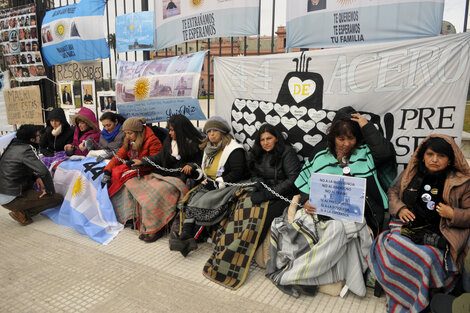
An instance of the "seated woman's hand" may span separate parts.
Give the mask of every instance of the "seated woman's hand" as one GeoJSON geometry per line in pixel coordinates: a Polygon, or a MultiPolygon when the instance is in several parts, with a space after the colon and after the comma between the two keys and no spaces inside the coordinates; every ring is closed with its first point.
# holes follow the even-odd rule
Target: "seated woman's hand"
{"type": "Polygon", "coordinates": [[[78,147],[82,152],[87,149],[85,143],[86,142],[81,142],[83,143],[80,143],[78,147]]]}
{"type": "Polygon", "coordinates": [[[73,150],[73,145],[71,144],[67,144],[64,146],[64,150],[73,150]]]}
{"type": "Polygon", "coordinates": [[[401,209],[398,214],[398,218],[404,223],[410,222],[416,219],[415,215],[407,208],[405,207],[401,209]]]}
{"type": "Polygon", "coordinates": [[[133,159],[132,162],[133,162],[132,166],[139,166],[143,165],[143,162],[141,160],[137,159],[133,159]]]}
{"type": "Polygon", "coordinates": [[[316,212],[316,207],[311,205],[310,206],[309,200],[307,200],[304,205],[305,211],[306,213],[312,215],[310,214],[315,214],[316,212]]]}
{"type": "Polygon", "coordinates": [[[184,174],[189,176],[191,174],[192,170],[192,166],[190,165],[186,165],[182,168],[181,172],[185,173],[184,174]]]}
{"type": "Polygon", "coordinates": [[[368,123],[368,121],[365,117],[358,113],[352,113],[351,116],[351,120],[358,123],[361,128],[368,123]]]}
{"type": "Polygon", "coordinates": [[[446,218],[452,220],[454,216],[454,212],[453,208],[448,205],[441,202],[439,202],[439,203],[436,207],[436,211],[441,217],[446,218]]]}

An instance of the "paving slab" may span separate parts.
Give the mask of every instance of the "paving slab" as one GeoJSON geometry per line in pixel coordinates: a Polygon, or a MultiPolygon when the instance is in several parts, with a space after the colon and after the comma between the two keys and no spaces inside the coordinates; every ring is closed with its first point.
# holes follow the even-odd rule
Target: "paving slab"
{"type": "Polygon", "coordinates": [[[9,217],[8,211],[0,206],[0,312],[14,313],[57,312],[133,312],[302,312],[385,313],[385,297],[378,298],[373,296],[373,290],[368,288],[366,297],[360,298],[350,293],[343,298],[330,296],[320,293],[313,297],[305,296],[296,299],[281,292],[264,276],[264,270],[255,264],[251,266],[248,277],[244,285],[234,292],[207,279],[202,274],[202,269],[211,252],[211,245],[206,242],[184,259],[179,252],[168,251],[168,235],[153,243],[145,243],[139,240],[135,231],[126,228],[108,245],[102,245],[68,227],[57,225],[45,216],[35,216],[34,223],[23,227],[9,217]]]}

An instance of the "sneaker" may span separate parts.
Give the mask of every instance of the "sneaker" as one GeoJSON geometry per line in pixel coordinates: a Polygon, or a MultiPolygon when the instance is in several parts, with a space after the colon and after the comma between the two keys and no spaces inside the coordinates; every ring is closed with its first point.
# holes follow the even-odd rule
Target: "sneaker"
{"type": "Polygon", "coordinates": [[[23,226],[25,226],[30,224],[34,221],[24,213],[19,211],[11,211],[9,214],[11,217],[23,226]]]}

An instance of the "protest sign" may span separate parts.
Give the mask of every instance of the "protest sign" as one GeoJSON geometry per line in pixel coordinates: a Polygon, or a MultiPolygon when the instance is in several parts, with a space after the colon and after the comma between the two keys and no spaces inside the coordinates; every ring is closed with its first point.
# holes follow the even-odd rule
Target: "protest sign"
{"type": "Polygon", "coordinates": [[[60,64],[56,64],[54,67],[57,81],[63,81],[86,80],[99,80],[103,78],[102,67],[100,61],[96,61],[92,62],[71,62],[60,64]]]}
{"type": "Polygon", "coordinates": [[[287,7],[286,40],[287,48],[299,47],[303,48],[318,47],[337,47],[376,42],[383,42],[439,35],[441,30],[444,5],[444,0],[395,0],[373,1],[366,0],[346,1],[304,0],[292,0],[287,7]]]}
{"type": "Polygon", "coordinates": [[[316,207],[316,214],[328,216],[347,220],[355,222],[362,223],[364,218],[365,195],[366,189],[366,179],[348,176],[333,175],[327,174],[313,173],[311,177],[309,204],[316,207]]]}
{"type": "Polygon", "coordinates": [[[453,137],[460,144],[465,113],[465,105],[470,77],[470,32],[453,35],[386,43],[267,56],[215,58],[215,112],[230,121],[235,136],[248,150],[253,144],[255,131],[264,122],[276,125],[303,158],[313,157],[322,145],[316,145],[325,139],[325,134],[338,109],[351,105],[377,127],[395,146],[398,162],[405,165],[421,140],[431,133],[442,133],[453,137]]]}
{"type": "Polygon", "coordinates": [[[43,120],[40,89],[38,85],[34,86],[21,87],[5,90],[4,91],[8,123],[9,125],[18,124],[28,124],[43,125],[43,120]]]}
{"type": "Polygon", "coordinates": [[[153,12],[147,11],[145,12],[141,12],[131,13],[119,16],[116,17],[116,48],[118,52],[123,52],[143,50],[154,50],[154,21],[153,12]]]}
{"type": "Polygon", "coordinates": [[[182,114],[193,120],[205,119],[198,100],[198,90],[200,74],[207,50],[196,53],[169,58],[142,62],[131,62],[119,60],[116,82],[116,96],[118,112],[127,118],[134,116],[145,116],[148,122],[156,122],[167,121],[171,115],[182,114]]]}
{"type": "Polygon", "coordinates": [[[16,80],[21,81],[36,81],[46,77],[41,55],[39,50],[37,25],[36,8],[34,4],[19,7],[0,10],[0,54],[4,55],[6,64],[10,69],[16,80]]]}
{"type": "Polygon", "coordinates": [[[221,37],[228,37],[232,36],[236,37],[253,35],[258,34],[259,8],[259,1],[253,0],[222,1],[218,0],[191,1],[170,0],[157,0],[155,3],[155,27],[156,49],[158,50],[172,46],[180,43],[208,38],[221,37]]]}

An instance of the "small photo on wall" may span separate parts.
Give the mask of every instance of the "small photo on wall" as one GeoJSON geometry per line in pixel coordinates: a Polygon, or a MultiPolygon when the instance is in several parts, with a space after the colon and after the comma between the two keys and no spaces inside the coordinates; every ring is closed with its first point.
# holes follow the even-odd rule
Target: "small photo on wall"
{"type": "Polygon", "coordinates": [[[60,106],[65,109],[71,109],[75,107],[73,89],[73,82],[67,81],[65,82],[59,82],[59,90],[60,102],[60,106]]]}
{"type": "Polygon", "coordinates": [[[82,103],[82,107],[86,107],[90,108],[94,113],[95,111],[96,106],[95,93],[95,86],[94,81],[81,81],[81,89],[82,103]]]}
{"type": "Polygon", "coordinates": [[[99,114],[98,112],[99,119],[103,113],[108,112],[112,112],[117,113],[116,100],[116,95],[115,91],[100,91],[102,92],[97,92],[98,106],[99,104],[98,108],[99,114]]]}

